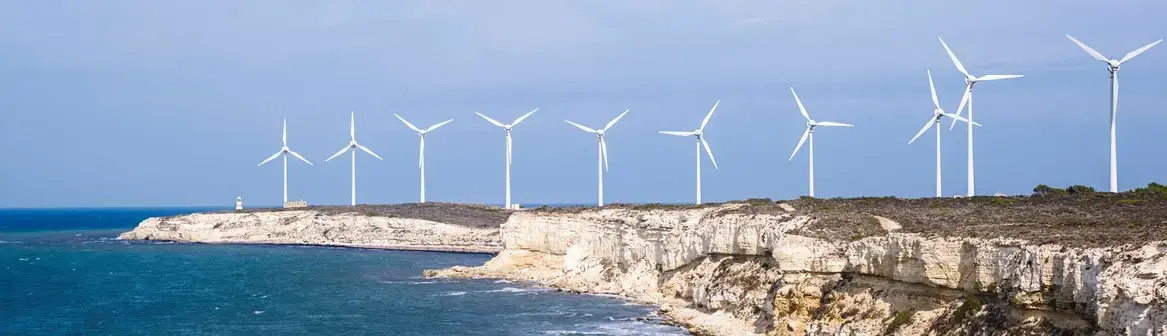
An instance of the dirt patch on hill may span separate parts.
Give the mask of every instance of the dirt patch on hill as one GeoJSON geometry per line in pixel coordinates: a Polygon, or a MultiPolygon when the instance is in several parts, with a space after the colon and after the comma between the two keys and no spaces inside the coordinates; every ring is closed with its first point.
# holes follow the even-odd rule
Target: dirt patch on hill
{"type": "Polygon", "coordinates": [[[497,228],[507,221],[512,212],[498,207],[494,207],[472,204],[431,202],[418,204],[367,205],[347,206],[311,206],[304,208],[262,208],[219,211],[215,213],[241,213],[291,211],[306,210],[317,211],[324,215],[359,214],[357,215],[397,218],[410,218],[426,220],[455,225],[479,228],[497,228]]]}

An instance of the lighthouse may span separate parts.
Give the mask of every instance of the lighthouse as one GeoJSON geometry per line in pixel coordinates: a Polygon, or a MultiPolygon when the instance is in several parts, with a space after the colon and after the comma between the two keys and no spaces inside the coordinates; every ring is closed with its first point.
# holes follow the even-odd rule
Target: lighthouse
{"type": "Polygon", "coordinates": [[[241,197],[237,197],[237,199],[235,203],[235,209],[238,210],[242,210],[243,208],[243,204],[242,199],[241,197]]]}

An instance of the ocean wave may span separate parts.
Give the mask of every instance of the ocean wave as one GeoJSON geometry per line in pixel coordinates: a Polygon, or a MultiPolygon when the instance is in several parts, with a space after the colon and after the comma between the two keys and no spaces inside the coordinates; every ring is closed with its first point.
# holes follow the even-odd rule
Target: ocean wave
{"type": "Polygon", "coordinates": [[[543,334],[554,335],[685,335],[689,334],[680,328],[661,324],[657,324],[634,321],[625,321],[627,322],[592,324],[587,324],[577,325],[578,329],[574,330],[550,330],[542,331],[543,334]]]}
{"type": "Polygon", "coordinates": [[[6,241],[0,240],[0,244],[19,244],[22,242],[18,241],[6,241]]]}
{"type": "Polygon", "coordinates": [[[467,292],[451,292],[443,294],[443,296],[461,296],[467,294],[467,292]]]}
{"type": "Polygon", "coordinates": [[[511,281],[503,279],[498,280],[494,281],[494,283],[512,283],[511,281]]]}

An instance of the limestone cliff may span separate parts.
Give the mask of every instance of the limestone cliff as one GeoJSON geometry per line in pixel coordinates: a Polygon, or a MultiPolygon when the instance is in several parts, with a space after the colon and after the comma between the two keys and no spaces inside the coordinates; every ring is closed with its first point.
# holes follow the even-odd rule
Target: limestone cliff
{"type": "Polygon", "coordinates": [[[750,211],[745,203],[719,206],[657,209],[618,207],[571,211],[530,211],[514,213],[501,228],[505,250],[483,266],[426,271],[430,277],[493,277],[532,281],[571,291],[615,294],[662,305],[662,312],[700,334],[727,335],[760,334],[783,335],[919,335],[928,334],[1031,335],[1167,335],[1167,244],[1162,241],[1099,247],[1035,244],[1020,239],[954,237],[934,234],[901,232],[896,216],[864,214],[881,233],[840,238],[819,234],[811,227],[822,224],[825,217],[787,207],[777,211],[750,211]]]}
{"type": "Polygon", "coordinates": [[[509,212],[477,206],[449,204],[340,207],[312,207],[293,210],[277,209],[211,213],[200,213],[169,217],[150,218],[142,222],[133,230],[120,235],[118,239],[179,241],[183,242],[323,245],[394,249],[469,252],[497,252],[502,249],[498,226],[509,216],[509,212]]]}

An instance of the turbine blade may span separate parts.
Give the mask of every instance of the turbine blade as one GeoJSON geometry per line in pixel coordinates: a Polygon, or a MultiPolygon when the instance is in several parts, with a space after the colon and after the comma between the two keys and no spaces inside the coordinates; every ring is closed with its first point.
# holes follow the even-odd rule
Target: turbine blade
{"type": "Polygon", "coordinates": [[[921,129],[909,142],[910,145],[912,143],[928,130],[937,120],[934,116],[929,119],[929,120],[921,129]]]}
{"type": "Polygon", "coordinates": [[[564,120],[568,123],[586,132],[593,133],[597,133],[597,131],[593,129],[587,127],[568,120],[564,120]]]}
{"type": "Polygon", "coordinates": [[[793,159],[796,155],[800,149],[801,147],[807,139],[810,133],[810,128],[808,127],[804,132],[800,140],[796,146],[796,147],[792,153],[788,161],[793,159]]]}
{"type": "Polygon", "coordinates": [[[692,136],[696,134],[695,132],[672,131],[659,131],[658,133],[662,134],[680,136],[692,136]]]}
{"type": "Polygon", "coordinates": [[[1080,41],[1067,34],[1065,36],[1068,38],[1082,49],[1097,60],[1105,62],[1109,62],[1109,59],[1080,41]]]}
{"type": "Polygon", "coordinates": [[[824,126],[843,127],[853,127],[854,125],[844,123],[825,121],[823,122],[815,122],[814,125],[819,126],[824,126]]]}
{"type": "Polygon", "coordinates": [[[507,133],[506,138],[506,160],[508,167],[512,162],[512,139],[509,133],[507,133]]]}
{"type": "Polygon", "coordinates": [[[1007,79],[1018,78],[1024,77],[1024,75],[986,75],[977,78],[978,81],[987,81],[1007,79]]]}
{"type": "Polygon", "coordinates": [[[325,160],[326,162],[342,154],[346,151],[350,149],[350,145],[347,145],[341,149],[333,155],[329,157],[329,158],[325,160]]]}
{"type": "Polygon", "coordinates": [[[1130,52],[1123,57],[1118,63],[1121,64],[1148,50],[1163,41],[1161,39],[1156,41],[1130,52]]]}
{"type": "Polygon", "coordinates": [[[628,109],[609,122],[604,128],[605,131],[612,127],[615,123],[625,116],[630,110],[631,109],[628,109]]]}
{"type": "Polygon", "coordinates": [[[274,154],[257,165],[258,166],[262,166],[262,165],[275,159],[281,154],[282,154],[282,149],[281,151],[274,154]]]}
{"type": "Polygon", "coordinates": [[[606,142],[602,136],[600,139],[600,147],[603,159],[604,169],[606,172],[608,169],[608,159],[606,142]]]}
{"type": "Polygon", "coordinates": [[[518,118],[511,124],[511,127],[513,127],[521,122],[527,118],[538,110],[538,108],[536,108],[518,118]]]}
{"type": "Polygon", "coordinates": [[[310,165],[313,165],[310,161],[306,159],[302,156],[296,152],[289,150],[288,152],[295,157],[301,160],[310,165]]]}
{"type": "Polygon", "coordinates": [[[718,106],[720,101],[719,100],[715,102],[715,104],[711,109],[707,115],[703,120],[699,128],[699,130],[703,130],[709,121],[710,121],[711,117],[718,106]]]}
{"type": "Polygon", "coordinates": [[[700,140],[705,149],[707,154],[711,161],[716,171],[718,168],[718,166],[715,160],[712,152],[710,146],[706,140],[702,137],[700,140]]]}
{"type": "Polygon", "coordinates": [[[416,127],[398,114],[394,113],[394,116],[398,118],[401,121],[409,128],[415,131],[416,132],[421,132],[421,130],[416,127]]]}
{"type": "Polygon", "coordinates": [[[356,146],[367,153],[381,160],[383,160],[380,156],[375,153],[368,148],[362,145],[358,144],[356,146]]]}
{"type": "MultiPolygon", "coordinates": [[[[966,89],[959,104],[956,115],[960,116],[969,99],[971,94],[971,87],[967,86],[966,85],[966,89]]],[[[950,126],[950,130],[954,129],[954,128],[958,120],[954,119],[950,126]]]]}
{"type": "Polygon", "coordinates": [[[438,129],[438,128],[447,124],[453,121],[455,119],[450,119],[448,120],[447,120],[429,127],[425,130],[421,132],[423,133],[427,133],[434,130],[438,129]]]}
{"type": "Polygon", "coordinates": [[[284,146],[288,145],[287,144],[287,140],[286,123],[286,119],[284,119],[283,122],[283,126],[282,141],[284,146]]]}
{"type": "Polygon", "coordinates": [[[350,137],[351,139],[355,139],[355,112],[349,112],[351,113],[350,118],[350,137]]]}
{"type": "Polygon", "coordinates": [[[937,96],[932,77],[930,74],[930,69],[927,71],[931,93],[931,97],[933,102],[936,109],[940,109],[940,107],[937,96]]]}
{"type": "Polygon", "coordinates": [[[943,39],[938,37],[944,48],[959,71],[966,76],[970,76],[968,72],[963,65],[946,44],[943,39]]]}
{"type": "Polygon", "coordinates": [[[801,102],[793,87],[791,87],[791,91],[795,99],[801,113],[804,117],[806,119],[809,121],[811,119],[808,114],[808,113],[801,102]]]}
{"type": "Polygon", "coordinates": [[[951,118],[975,125],[976,126],[983,126],[978,123],[969,121],[969,120],[961,116],[956,115],[948,113],[942,113],[942,115],[947,116],[951,118]]]}
{"type": "Polygon", "coordinates": [[[476,112],[474,113],[483,118],[492,124],[493,124],[499,127],[506,127],[505,125],[480,113],[476,112]]]}
{"type": "Polygon", "coordinates": [[[424,165],[424,155],[425,143],[424,136],[420,138],[419,153],[419,168],[422,168],[424,165]]]}

